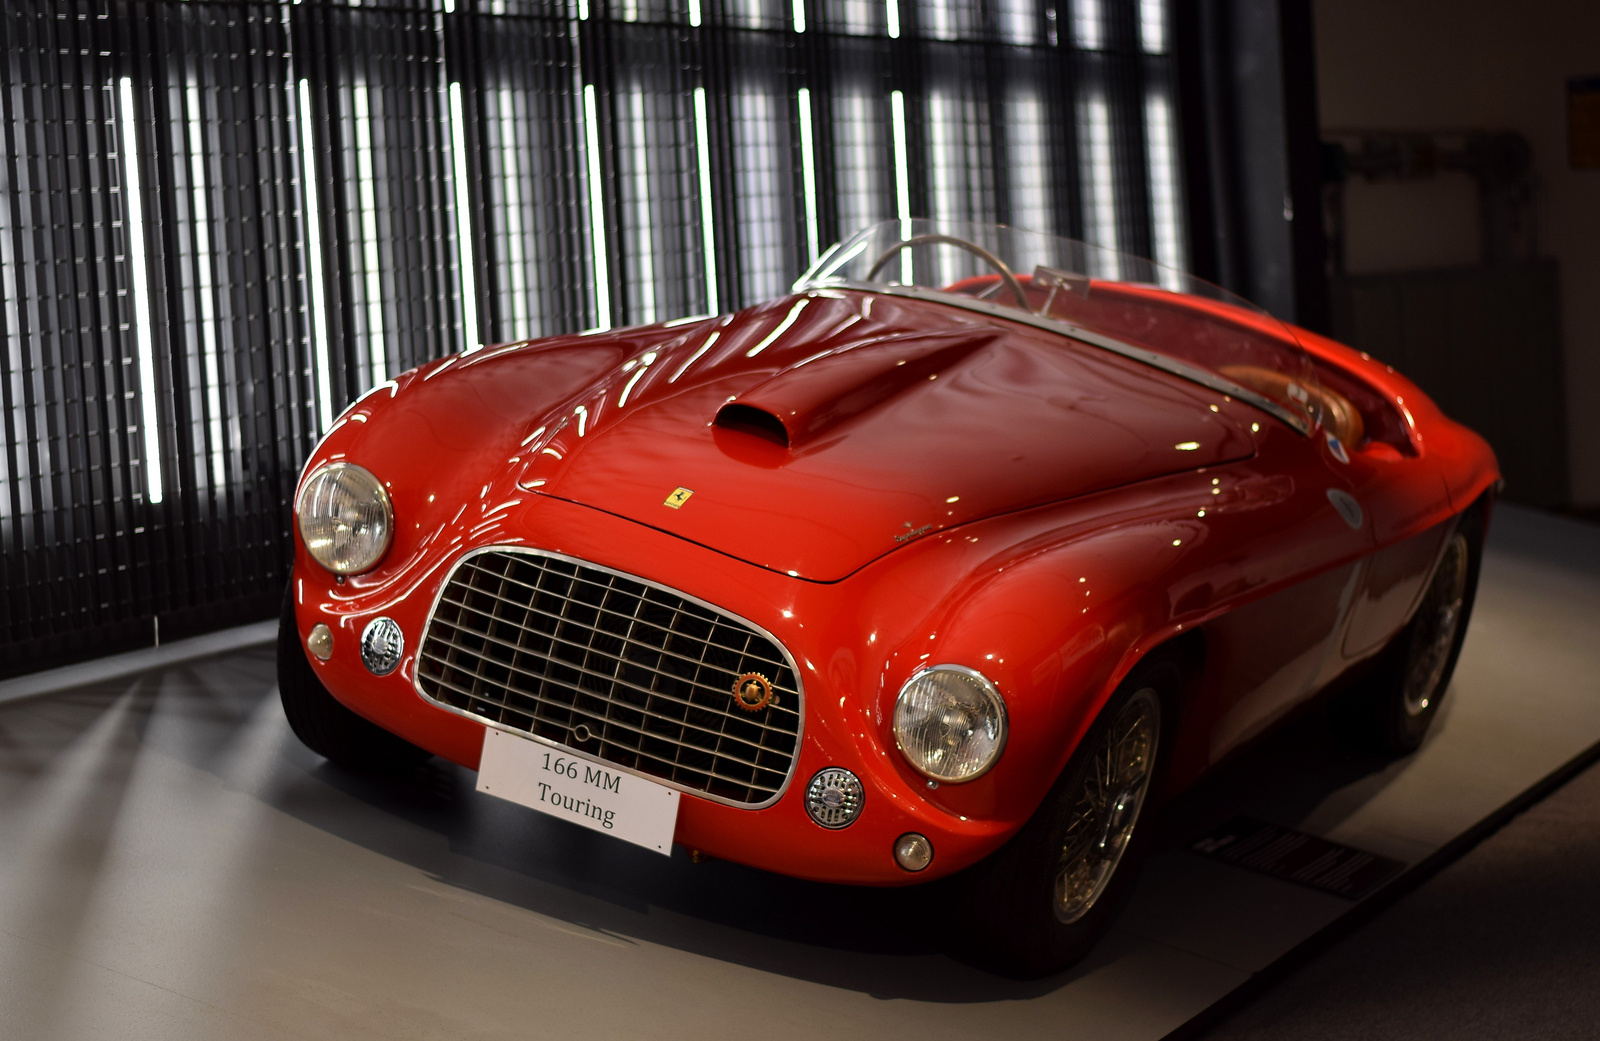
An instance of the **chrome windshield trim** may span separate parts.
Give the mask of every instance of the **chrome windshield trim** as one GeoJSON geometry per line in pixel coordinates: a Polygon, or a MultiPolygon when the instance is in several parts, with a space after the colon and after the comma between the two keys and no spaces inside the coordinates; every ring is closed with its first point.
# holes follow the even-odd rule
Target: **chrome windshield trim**
{"type": "Polygon", "coordinates": [[[988,301],[919,286],[906,286],[839,280],[803,285],[798,291],[806,293],[829,289],[842,289],[933,302],[1031,326],[1100,348],[1239,399],[1275,417],[1303,436],[1311,436],[1313,428],[1309,420],[1263,395],[1210,371],[1169,356],[1116,339],[1064,320],[1044,317],[988,301]]]}

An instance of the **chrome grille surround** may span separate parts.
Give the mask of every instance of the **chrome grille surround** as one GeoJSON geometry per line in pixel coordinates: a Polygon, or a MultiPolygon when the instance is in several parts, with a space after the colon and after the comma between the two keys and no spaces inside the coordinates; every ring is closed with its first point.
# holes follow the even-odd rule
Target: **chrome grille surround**
{"type": "Polygon", "coordinates": [[[418,647],[415,686],[422,698],[447,710],[719,803],[751,810],[770,806],[782,796],[794,776],[804,721],[804,697],[793,658],[772,634],[744,619],[664,585],[553,552],[518,546],[491,546],[469,552],[456,562],[435,600],[418,647]],[[770,681],[776,702],[754,713],[739,706],[733,692],[736,680],[753,671],[770,681]]]}

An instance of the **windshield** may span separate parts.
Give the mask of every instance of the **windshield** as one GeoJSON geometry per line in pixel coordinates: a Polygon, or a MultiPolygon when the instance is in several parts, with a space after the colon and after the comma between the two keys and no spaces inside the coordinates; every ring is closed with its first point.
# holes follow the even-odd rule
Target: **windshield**
{"type": "Polygon", "coordinates": [[[841,286],[929,298],[1028,322],[1144,361],[1257,404],[1306,434],[1321,423],[1324,396],[1317,383],[1313,362],[1283,323],[1229,291],[1151,261],[1062,237],[993,224],[915,219],[880,222],[831,247],[795,285],[796,290],[841,286]]]}

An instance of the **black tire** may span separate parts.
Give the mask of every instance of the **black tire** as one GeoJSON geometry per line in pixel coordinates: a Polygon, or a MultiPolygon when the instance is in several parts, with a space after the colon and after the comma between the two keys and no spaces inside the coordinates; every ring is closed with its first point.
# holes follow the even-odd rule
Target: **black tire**
{"type": "Polygon", "coordinates": [[[1483,510],[1476,507],[1463,515],[1447,539],[1435,572],[1410,622],[1396,635],[1353,695],[1346,710],[1346,727],[1356,742],[1384,755],[1406,754],[1419,748],[1447,692],[1467,632],[1480,572],[1484,533],[1483,510]]]}
{"type": "Polygon", "coordinates": [[[344,767],[368,773],[401,773],[431,758],[432,754],[386,731],[346,708],[321,684],[307,656],[296,625],[292,589],[285,592],[281,614],[277,646],[278,683],[284,712],[295,735],[311,750],[344,767]]]}
{"type": "Polygon", "coordinates": [[[989,858],[953,879],[966,920],[957,957],[999,974],[1020,979],[1035,979],[1062,971],[1082,957],[1098,939],[1135,878],[1151,830],[1152,804],[1161,790],[1172,713],[1182,686],[1182,671],[1174,658],[1151,657],[1136,667],[1111,698],[1035,814],[1014,837],[989,858]],[[1115,783],[1106,784],[1106,767],[1114,759],[1141,762],[1137,778],[1123,770],[1115,783]],[[1136,728],[1147,728],[1141,749],[1128,746],[1130,720],[1136,728]],[[1142,786],[1135,801],[1115,806],[1136,779],[1142,786]]]}

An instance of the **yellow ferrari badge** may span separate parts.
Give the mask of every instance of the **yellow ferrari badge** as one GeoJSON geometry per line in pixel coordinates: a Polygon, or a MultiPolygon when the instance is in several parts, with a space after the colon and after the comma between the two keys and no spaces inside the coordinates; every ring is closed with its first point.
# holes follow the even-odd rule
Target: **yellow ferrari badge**
{"type": "Polygon", "coordinates": [[[681,507],[694,494],[692,490],[682,487],[677,487],[664,501],[664,505],[670,508],[676,509],[681,507]]]}

